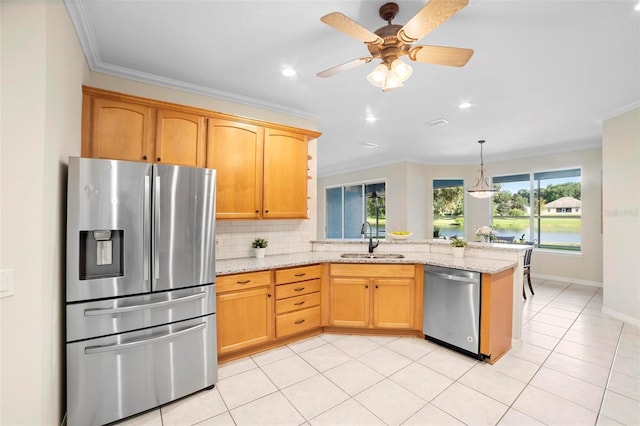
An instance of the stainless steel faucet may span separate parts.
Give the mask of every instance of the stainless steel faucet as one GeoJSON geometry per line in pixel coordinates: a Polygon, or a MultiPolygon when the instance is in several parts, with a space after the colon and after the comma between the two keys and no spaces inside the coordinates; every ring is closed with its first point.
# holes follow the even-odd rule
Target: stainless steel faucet
{"type": "Polygon", "coordinates": [[[379,246],[379,240],[377,234],[376,235],[376,241],[374,245],[373,241],[373,237],[372,226],[367,222],[363,223],[363,224],[361,228],[361,234],[366,236],[367,233],[366,230],[367,225],[369,229],[369,237],[368,235],[369,240],[368,251],[369,253],[373,253],[374,249],[379,246]]]}

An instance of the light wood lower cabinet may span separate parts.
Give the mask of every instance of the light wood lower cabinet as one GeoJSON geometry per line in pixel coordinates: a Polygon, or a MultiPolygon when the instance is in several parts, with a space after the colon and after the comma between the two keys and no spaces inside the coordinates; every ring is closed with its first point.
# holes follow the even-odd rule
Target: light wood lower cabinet
{"type": "Polygon", "coordinates": [[[276,317],[276,338],[279,338],[321,327],[321,265],[284,269],[275,271],[276,317]]]}
{"type": "Polygon", "coordinates": [[[481,295],[480,340],[480,352],[487,357],[488,363],[494,363],[511,348],[513,303],[513,268],[494,274],[482,274],[481,283],[482,288],[481,295]]]}
{"type": "Polygon", "coordinates": [[[416,298],[416,265],[396,265],[332,264],[330,268],[329,308],[329,325],[347,327],[391,329],[415,329],[417,325],[416,316],[416,305],[422,302],[416,298]]]}
{"type": "Polygon", "coordinates": [[[222,355],[266,343],[272,340],[274,335],[273,318],[273,288],[270,270],[260,272],[222,276],[217,278],[217,305],[216,309],[218,354],[222,355]]]}

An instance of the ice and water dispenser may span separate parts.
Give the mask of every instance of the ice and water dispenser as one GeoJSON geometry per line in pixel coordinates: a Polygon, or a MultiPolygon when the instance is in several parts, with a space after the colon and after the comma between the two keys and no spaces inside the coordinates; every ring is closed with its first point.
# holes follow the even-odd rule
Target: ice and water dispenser
{"type": "Polygon", "coordinates": [[[89,231],[80,231],[79,280],[86,280],[115,277],[123,276],[124,272],[124,261],[123,257],[124,249],[124,234],[123,230],[93,230],[89,231]]]}

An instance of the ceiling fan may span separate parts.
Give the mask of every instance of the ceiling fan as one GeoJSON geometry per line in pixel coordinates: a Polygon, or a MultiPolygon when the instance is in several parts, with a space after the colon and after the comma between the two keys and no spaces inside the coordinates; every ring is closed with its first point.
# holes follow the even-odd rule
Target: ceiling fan
{"type": "Polygon", "coordinates": [[[322,16],[321,21],[334,28],[365,43],[371,56],[364,56],[320,72],[317,76],[325,78],[369,62],[375,59],[381,59],[381,63],[367,76],[368,81],[375,86],[388,91],[402,86],[412,73],[411,67],[399,59],[403,56],[407,55],[411,61],[458,67],[464,66],[474,53],[472,49],[439,46],[421,45],[412,46],[413,43],[424,37],[467,5],[469,0],[431,0],[403,26],[391,24],[399,9],[397,3],[386,3],[379,8],[379,16],[388,23],[373,33],[338,11],[322,16]]]}

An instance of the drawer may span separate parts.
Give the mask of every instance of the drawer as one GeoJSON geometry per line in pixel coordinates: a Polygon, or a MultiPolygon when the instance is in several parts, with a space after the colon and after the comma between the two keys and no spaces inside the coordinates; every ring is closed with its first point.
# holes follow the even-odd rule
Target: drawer
{"type": "Polygon", "coordinates": [[[276,316],[276,336],[277,338],[300,332],[319,327],[321,326],[321,310],[319,306],[314,307],[276,316]]]}
{"type": "Polygon", "coordinates": [[[288,283],[319,278],[321,277],[321,265],[313,265],[309,266],[299,267],[294,268],[275,270],[275,280],[276,284],[288,283]]]}
{"type": "Polygon", "coordinates": [[[320,291],[321,283],[321,279],[315,279],[307,281],[278,285],[276,287],[276,300],[280,300],[283,299],[297,296],[320,291]]]}
{"type": "Polygon", "coordinates": [[[241,290],[262,286],[271,285],[271,271],[260,271],[256,272],[221,276],[216,277],[216,285],[217,293],[221,293],[230,291],[241,290]]]}
{"type": "Polygon", "coordinates": [[[311,307],[320,305],[321,300],[321,296],[319,292],[314,292],[316,293],[312,293],[294,297],[292,297],[276,301],[275,306],[275,311],[277,315],[284,313],[311,307]]]}
{"type": "Polygon", "coordinates": [[[405,278],[415,278],[415,265],[411,264],[359,264],[339,263],[330,265],[330,272],[331,276],[345,276],[371,278],[405,278]]]}

